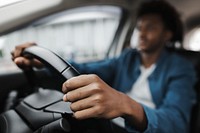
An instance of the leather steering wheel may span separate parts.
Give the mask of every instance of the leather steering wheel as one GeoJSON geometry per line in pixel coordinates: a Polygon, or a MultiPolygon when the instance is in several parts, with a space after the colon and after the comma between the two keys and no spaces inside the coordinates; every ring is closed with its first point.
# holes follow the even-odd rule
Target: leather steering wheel
{"type": "Polygon", "coordinates": [[[30,46],[32,47],[25,48],[22,54],[25,55],[30,55],[42,62],[46,66],[53,71],[63,76],[66,80],[79,75],[79,73],[69,62],[65,61],[59,56],[53,52],[44,48],[37,46],[30,46]]]}

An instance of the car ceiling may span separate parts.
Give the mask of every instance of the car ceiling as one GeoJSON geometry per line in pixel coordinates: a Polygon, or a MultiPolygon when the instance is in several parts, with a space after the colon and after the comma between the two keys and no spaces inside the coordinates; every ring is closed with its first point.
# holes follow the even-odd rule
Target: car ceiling
{"type": "MultiPolygon", "coordinates": [[[[35,20],[52,13],[56,13],[56,12],[75,7],[93,5],[102,5],[100,4],[113,5],[120,6],[127,9],[131,7],[129,3],[133,3],[131,1],[127,0],[114,0],[116,1],[110,0],[41,0],[27,0],[12,5],[1,8],[0,9],[0,15],[1,19],[0,24],[0,34],[3,34],[10,31],[15,29],[23,25],[28,23],[32,23],[35,20]]],[[[135,0],[134,2],[135,4],[140,0],[135,0]]]]}
{"type": "MultiPolygon", "coordinates": [[[[20,26],[30,23],[36,19],[40,18],[41,17],[46,16],[51,13],[54,12],[60,11],[69,8],[73,8],[73,7],[90,5],[95,4],[100,4],[115,5],[134,11],[136,6],[141,2],[143,1],[141,0],[41,0],[27,0],[18,3],[0,8],[0,15],[1,19],[0,24],[0,34],[4,34],[19,27],[20,26]]],[[[166,0],[168,1],[177,8],[181,15],[182,20],[185,22],[188,31],[189,30],[198,25],[199,25],[200,21],[200,9],[199,11],[200,0],[166,0]]]]}

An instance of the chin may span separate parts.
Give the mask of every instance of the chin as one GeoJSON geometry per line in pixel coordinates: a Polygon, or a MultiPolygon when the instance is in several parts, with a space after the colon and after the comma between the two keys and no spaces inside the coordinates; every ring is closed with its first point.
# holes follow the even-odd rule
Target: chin
{"type": "Polygon", "coordinates": [[[149,54],[154,52],[154,50],[145,48],[137,47],[137,50],[142,53],[146,53],[149,54]]]}
{"type": "Polygon", "coordinates": [[[137,49],[139,51],[148,51],[148,48],[142,46],[138,46],[137,49]]]}

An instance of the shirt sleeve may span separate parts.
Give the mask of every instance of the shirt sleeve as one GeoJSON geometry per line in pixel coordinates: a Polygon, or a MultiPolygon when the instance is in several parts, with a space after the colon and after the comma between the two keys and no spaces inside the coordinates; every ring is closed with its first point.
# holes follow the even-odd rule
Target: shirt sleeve
{"type": "Polygon", "coordinates": [[[119,57],[112,58],[99,61],[95,62],[81,63],[77,63],[72,61],[70,62],[72,66],[73,66],[82,74],[96,74],[103,80],[110,85],[111,85],[114,80],[114,79],[116,76],[115,75],[119,69],[119,66],[123,64],[121,63],[124,59],[127,54],[132,50],[130,49],[125,49],[119,57]]]}

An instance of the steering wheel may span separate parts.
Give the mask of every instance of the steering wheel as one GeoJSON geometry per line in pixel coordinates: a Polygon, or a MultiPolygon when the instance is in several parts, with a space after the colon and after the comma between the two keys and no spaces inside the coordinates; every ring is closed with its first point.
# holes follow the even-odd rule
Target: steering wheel
{"type": "MultiPolygon", "coordinates": [[[[109,133],[113,132],[114,126],[115,125],[111,125],[109,121],[104,119],[90,119],[79,121],[72,117],[71,114],[73,113],[70,108],[70,103],[61,101],[63,94],[55,90],[45,89],[47,90],[36,92],[24,98],[15,108],[4,113],[0,115],[0,133],[32,133],[34,130],[34,133],[52,133],[56,132],[61,133],[75,133],[79,132],[88,133],[109,133]]],[[[69,63],[65,61],[56,54],[44,48],[37,46],[32,46],[24,49],[23,55],[27,55],[32,56],[42,62],[48,68],[60,75],[67,80],[75,76],[79,75],[79,72],[69,63]]]]}
{"type": "MultiPolygon", "coordinates": [[[[42,89],[24,98],[15,108],[4,113],[0,115],[0,133],[12,133],[16,132],[25,133],[29,133],[37,130],[39,133],[41,129],[44,131],[52,129],[51,131],[54,132],[53,128],[58,129],[64,131],[69,131],[69,127],[68,120],[62,117],[62,115],[71,114],[72,112],[70,108],[70,102],[63,102],[62,99],[63,94],[59,91],[47,89],[42,89]]],[[[28,55],[41,61],[46,67],[54,72],[58,75],[63,79],[67,80],[75,76],[79,76],[79,73],[71,64],[64,60],[56,54],[49,50],[38,46],[32,46],[27,48],[23,51],[22,55],[28,55]]],[[[34,78],[29,72],[28,78],[34,78]]]]}
{"type": "Polygon", "coordinates": [[[63,60],[63,59],[53,52],[44,48],[37,46],[32,46],[25,49],[24,50],[22,54],[25,55],[30,55],[39,60],[43,63],[50,69],[55,72],[63,76],[66,80],[79,75],[79,72],[68,62],[63,60]]]}

